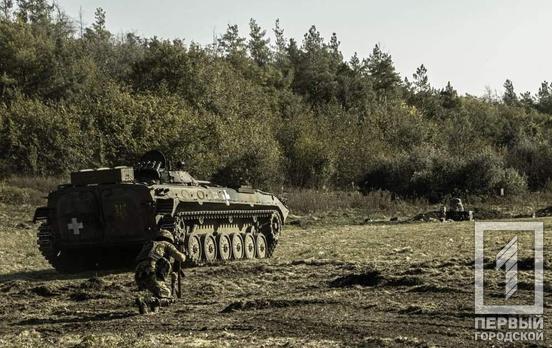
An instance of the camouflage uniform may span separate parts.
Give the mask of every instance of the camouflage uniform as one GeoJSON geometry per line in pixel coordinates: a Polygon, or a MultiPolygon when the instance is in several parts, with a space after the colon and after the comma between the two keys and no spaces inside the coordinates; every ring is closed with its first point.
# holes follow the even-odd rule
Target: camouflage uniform
{"type": "Polygon", "coordinates": [[[185,261],[185,255],[178,251],[174,245],[169,241],[173,240],[169,231],[159,233],[162,237],[157,240],[147,242],[142,249],[136,259],[137,263],[135,274],[135,280],[138,286],[139,290],[148,290],[154,296],[149,298],[138,298],[136,301],[140,309],[141,314],[145,311],[144,308],[147,304],[153,312],[160,306],[165,306],[173,301],[173,296],[172,285],[176,277],[172,270],[172,264],[176,261],[182,263],[185,261]]]}

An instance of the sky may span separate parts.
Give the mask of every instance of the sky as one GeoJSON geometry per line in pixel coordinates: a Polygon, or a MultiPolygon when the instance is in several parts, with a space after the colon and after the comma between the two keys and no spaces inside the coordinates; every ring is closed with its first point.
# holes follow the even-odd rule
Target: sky
{"type": "Polygon", "coordinates": [[[107,13],[107,26],[110,31],[117,34],[132,32],[144,37],[179,38],[203,44],[212,43],[214,36],[223,34],[229,24],[238,24],[242,36],[247,36],[249,19],[253,18],[271,34],[277,17],[286,35],[300,41],[311,25],[315,25],[327,40],[334,31],[341,42],[341,50],[347,59],[356,52],[361,57],[368,57],[376,43],[392,55],[397,71],[404,77],[411,78],[417,67],[423,63],[428,70],[429,80],[434,87],[443,88],[449,80],[461,94],[483,95],[488,88],[502,95],[504,82],[507,78],[513,81],[516,92],[537,91],[542,81],[552,81],[552,1],[548,0],[348,0],[227,0],[55,0],[69,16],[77,21],[81,8],[84,25],[91,25],[96,7],[102,7],[107,13]]]}

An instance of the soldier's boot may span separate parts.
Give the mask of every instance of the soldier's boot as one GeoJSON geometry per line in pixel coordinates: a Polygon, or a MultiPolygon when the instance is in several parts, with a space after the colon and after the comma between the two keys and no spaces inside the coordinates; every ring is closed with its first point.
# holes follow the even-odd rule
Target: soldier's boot
{"type": "Polygon", "coordinates": [[[148,314],[148,307],[146,302],[141,297],[137,297],[139,298],[136,298],[135,302],[138,307],[140,315],[141,314],[148,314]]]}
{"type": "Polygon", "coordinates": [[[167,307],[171,304],[175,302],[174,298],[161,298],[160,297],[159,302],[160,307],[167,307]]]}
{"type": "Polygon", "coordinates": [[[148,303],[149,309],[151,313],[157,313],[159,310],[160,305],[160,301],[159,298],[154,297],[150,299],[150,300],[148,303]]]}
{"type": "Polygon", "coordinates": [[[153,297],[149,302],[149,309],[151,313],[155,313],[159,312],[160,307],[167,307],[175,301],[173,298],[161,298],[153,297]]]}

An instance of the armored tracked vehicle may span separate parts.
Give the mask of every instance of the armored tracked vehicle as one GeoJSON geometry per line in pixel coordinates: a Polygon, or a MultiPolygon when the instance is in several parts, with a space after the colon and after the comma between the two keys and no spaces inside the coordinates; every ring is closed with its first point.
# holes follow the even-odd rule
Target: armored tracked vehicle
{"type": "Polygon", "coordinates": [[[160,228],[168,229],[174,233],[181,249],[187,254],[190,265],[247,259],[271,257],[278,243],[278,239],[289,211],[283,202],[274,195],[245,186],[230,188],[195,179],[179,165],[174,170],[162,152],[154,150],[147,153],[132,167],[103,168],[82,170],[71,174],[71,182],[60,186],[49,194],[47,206],[38,208],[33,219],[41,222],[38,233],[38,243],[41,253],[56,270],[63,273],[72,273],[86,270],[115,268],[132,264],[143,243],[154,237],[160,228]]]}

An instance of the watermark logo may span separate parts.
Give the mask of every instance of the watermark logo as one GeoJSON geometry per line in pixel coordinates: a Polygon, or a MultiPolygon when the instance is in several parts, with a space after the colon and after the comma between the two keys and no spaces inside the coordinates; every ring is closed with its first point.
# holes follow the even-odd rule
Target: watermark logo
{"type": "Polygon", "coordinates": [[[475,340],[493,340],[506,342],[523,341],[540,341],[544,340],[543,321],[543,222],[475,222],[475,340]],[[520,274],[525,279],[523,283],[525,291],[523,296],[518,295],[519,279],[520,274]],[[486,304],[485,297],[485,284],[494,286],[488,295],[486,304]],[[490,274],[495,279],[485,281],[485,268],[488,276],[490,272],[501,272],[501,274],[490,274]],[[522,270],[527,271],[518,273],[520,259],[524,262],[522,270]],[[497,288],[503,281],[504,289],[497,293],[497,288]],[[528,237],[529,233],[531,238],[524,238],[523,244],[519,238],[521,236],[528,237]],[[525,257],[521,259],[519,253],[523,253],[525,257]],[[528,294],[528,287],[534,292],[528,294]],[[532,285],[527,278],[531,277],[532,285]],[[485,253],[493,254],[485,257],[485,253]]]}
{"type": "Polygon", "coordinates": [[[501,269],[504,265],[505,269],[505,276],[506,280],[505,285],[505,297],[507,301],[517,290],[517,248],[518,250],[517,241],[517,235],[510,240],[510,242],[496,255],[496,270],[501,269]]]}
{"type": "MultiPolygon", "coordinates": [[[[475,315],[543,315],[543,310],[543,222],[475,222],[475,315]],[[498,232],[532,232],[534,249],[531,256],[534,261],[534,295],[532,304],[485,304],[484,269],[485,264],[484,249],[485,234],[493,231],[498,232]]],[[[518,256],[518,236],[511,239],[492,259],[496,259],[495,270],[505,268],[505,300],[509,300],[516,292],[518,288],[518,270],[517,266],[518,256]]]]}

